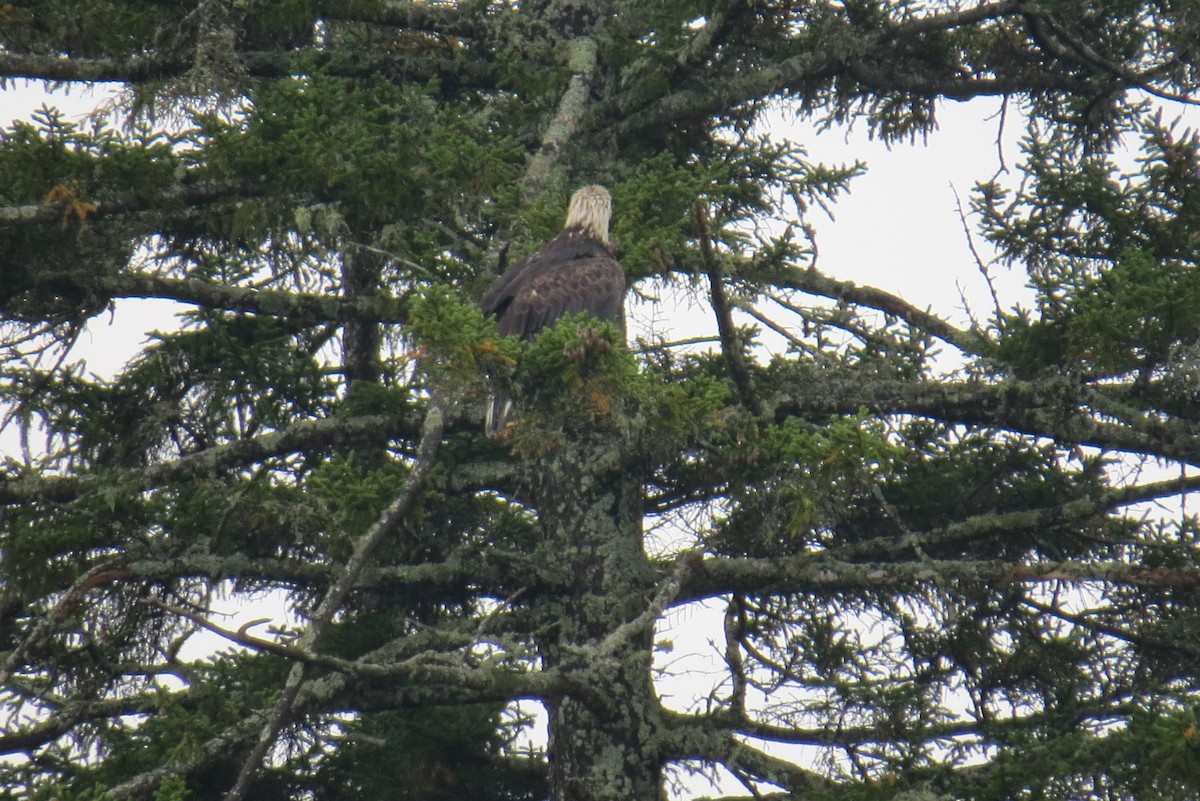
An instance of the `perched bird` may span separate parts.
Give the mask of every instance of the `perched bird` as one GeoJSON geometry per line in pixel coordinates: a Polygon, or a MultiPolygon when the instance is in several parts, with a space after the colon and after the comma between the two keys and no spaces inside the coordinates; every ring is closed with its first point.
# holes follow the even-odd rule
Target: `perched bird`
{"type": "MultiPolygon", "coordinates": [[[[626,283],[624,272],[612,253],[608,232],[611,215],[611,197],[604,187],[594,185],[581,188],[571,198],[563,231],[535,252],[514,264],[490,286],[479,303],[486,314],[495,314],[499,333],[505,336],[516,335],[528,340],[567,313],[585,312],[600,320],[621,321],[626,283]]],[[[489,402],[485,428],[490,436],[501,429],[511,405],[510,399],[498,395],[489,402]]]]}

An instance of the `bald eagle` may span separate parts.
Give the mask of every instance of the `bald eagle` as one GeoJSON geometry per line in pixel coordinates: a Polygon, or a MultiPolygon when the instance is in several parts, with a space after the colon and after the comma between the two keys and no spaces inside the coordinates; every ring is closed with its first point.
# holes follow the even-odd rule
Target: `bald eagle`
{"type": "MultiPolygon", "coordinates": [[[[498,332],[504,336],[516,335],[528,340],[569,312],[585,312],[600,320],[621,321],[626,281],[624,272],[613,256],[608,234],[611,211],[611,198],[604,186],[581,187],[571,198],[563,231],[534,253],[511,266],[489,288],[480,301],[483,312],[496,315],[498,332]]],[[[485,429],[490,436],[502,428],[512,400],[498,396],[489,403],[485,429]]]]}

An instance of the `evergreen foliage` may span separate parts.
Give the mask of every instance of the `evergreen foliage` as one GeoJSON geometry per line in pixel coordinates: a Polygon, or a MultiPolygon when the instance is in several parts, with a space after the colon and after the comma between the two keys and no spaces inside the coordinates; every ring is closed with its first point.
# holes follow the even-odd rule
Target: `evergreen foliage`
{"type": "Polygon", "coordinates": [[[1186,801],[1200,796],[1200,522],[1193,511],[1200,433],[1200,143],[1153,108],[1195,100],[1200,82],[1200,17],[1191,3],[1142,0],[996,2],[660,0],[15,0],[0,5],[0,81],[113,88],[117,98],[83,122],[44,107],[0,136],[0,388],[5,454],[0,473],[0,799],[266,799],[661,799],[693,770],[719,775],[728,798],[1186,801]],[[1026,127],[1019,176],[980,181],[972,216],[1005,263],[1027,275],[1036,298],[962,329],[891,294],[817,270],[810,215],[833,205],[867,166],[814,164],[800,144],[762,135],[767,112],[782,107],[818,126],[860,125],[887,142],[921,139],[943,102],[999,96],[1026,127]],[[715,320],[719,344],[628,340],[619,326],[570,315],[529,343],[503,339],[474,304],[492,277],[558,231],[569,192],[591,182],[611,189],[618,255],[636,292],[685,291],[715,320]],[[77,357],[81,334],[146,297],[177,303],[179,329],[155,332],[114,376],[95,376],[77,357]],[[675,612],[712,631],[711,688],[684,700],[663,690],[674,654],[658,623],[675,612]],[[495,390],[516,399],[513,423],[496,438],[482,436],[482,408],[495,390]],[[230,625],[218,610],[254,598],[276,604],[273,625],[230,625]],[[206,658],[186,656],[201,631],[220,644],[206,658]],[[772,355],[760,344],[766,332],[788,343],[772,355]]]}

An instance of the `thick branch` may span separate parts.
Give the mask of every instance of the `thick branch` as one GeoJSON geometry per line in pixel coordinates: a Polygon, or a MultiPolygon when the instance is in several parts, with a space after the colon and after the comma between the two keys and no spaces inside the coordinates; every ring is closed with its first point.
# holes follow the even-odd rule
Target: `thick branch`
{"type": "Polygon", "coordinates": [[[1200,462],[1200,435],[1190,423],[1180,420],[1162,421],[1149,418],[1112,423],[1097,421],[1087,409],[1104,406],[1110,397],[1127,391],[1119,385],[1090,386],[1065,377],[987,384],[980,382],[912,382],[870,379],[850,372],[821,371],[802,381],[794,381],[791,393],[776,400],[775,415],[777,421],[792,416],[817,417],[832,414],[851,414],[864,408],[874,414],[912,414],[953,424],[991,426],[1054,439],[1065,445],[1088,445],[1104,449],[1151,455],[1190,464],[1200,462]]]}
{"type": "Polygon", "coordinates": [[[591,84],[596,70],[598,45],[594,39],[584,36],[572,40],[569,46],[568,66],[571,71],[571,76],[568,86],[561,99],[556,114],[543,134],[539,149],[534,155],[526,170],[524,184],[526,198],[536,198],[546,189],[560,152],[579,130],[581,121],[585,115],[591,84]]]}
{"type": "Polygon", "coordinates": [[[899,318],[912,327],[951,344],[966,354],[984,355],[988,349],[985,337],[978,332],[959,329],[938,317],[914,306],[898,296],[870,286],[860,286],[850,281],[840,281],[825,275],[812,266],[806,269],[796,268],[788,270],[783,280],[775,281],[776,286],[794,289],[810,294],[868,307],[899,318]]]}
{"type": "Polygon", "coordinates": [[[699,759],[712,763],[723,765],[736,774],[750,776],[757,780],[769,782],[790,791],[790,798],[805,798],[807,793],[826,793],[836,788],[831,780],[789,761],[771,756],[749,745],[729,731],[698,723],[695,719],[682,715],[673,715],[673,724],[665,735],[664,754],[670,759],[699,759]]]}
{"type": "MultiPolygon", "coordinates": [[[[327,588],[333,580],[336,568],[331,565],[292,558],[282,559],[241,554],[218,555],[191,551],[161,558],[136,558],[120,566],[134,580],[166,583],[184,577],[201,577],[214,581],[241,579],[314,591],[327,588]]],[[[459,598],[463,587],[469,584],[487,593],[503,595],[503,568],[494,560],[473,559],[457,556],[446,562],[366,567],[361,576],[358,587],[383,592],[419,593],[425,600],[436,602],[444,596],[459,598]]]]}
{"type": "MultiPolygon", "coordinates": [[[[1098,85],[1078,76],[1055,72],[1036,64],[1020,74],[978,74],[963,63],[946,67],[941,74],[929,76],[928,64],[923,72],[897,70],[894,43],[958,27],[961,19],[955,13],[921,17],[877,31],[862,31],[847,22],[841,34],[829,31],[819,46],[756,70],[744,70],[732,75],[715,75],[706,81],[692,81],[689,86],[656,99],[645,108],[623,108],[612,116],[621,134],[632,137],[645,130],[655,129],[682,119],[703,119],[764,98],[793,95],[810,96],[821,93],[816,88],[842,77],[851,79],[851,84],[843,92],[847,98],[876,96],[896,92],[927,98],[966,100],[978,97],[1055,92],[1066,94],[1096,94],[1098,85]]],[[[996,3],[982,19],[966,20],[975,24],[1014,13],[1016,4],[996,3]]]]}
{"type": "Polygon", "coordinates": [[[379,296],[347,298],[324,294],[240,287],[193,279],[179,279],[136,273],[101,278],[98,288],[108,298],[152,298],[173,300],[202,307],[242,313],[248,312],[317,323],[344,321],[350,319],[366,319],[386,324],[403,324],[408,320],[401,301],[379,296]]]}
{"type": "Polygon", "coordinates": [[[927,32],[946,31],[961,27],[973,25],[1015,14],[1022,6],[1021,0],[1000,0],[996,2],[985,2],[970,8],[959,10],[940,11],[906,19],[898,28],[900,32],[908,35],[927,32]]]}
{"type": "MultiPolygon", "coordinates": [[[[161,214],[164,209],[183,207],[194,208],[233,198],[254,198],[263,196],[264,190],[261,186],[250,183],[223,183],[183,186],[171,186],[160,191],[148,200],[140,200],[136,205],[119,199],[92,203],[87,214],[87,221],[161,214]]],[[[64,218],[63,208],[58,203],[42,203],[19,206],[0,206],[0,224],[9,225],[32,224],[47,224],[60,225],[64,218]]]]}
{"type": "Polygon", "coordinates": [[[298,423],[282,430],[218,446],[171,461],[141,469],[107,473],[103,476],[86,475],[25,478],[0,482],[0,506],[20,504],[35,501],[70,502],[92,489],[116,484],[126,491],[135,492],[170,482],[210,476],[275,457],[316,448],[325,448],[398,436],[411,432],[411,422],[392,416],[366,416],[346,419],[334,418],[298,423]]]}
{"type": "Polygon", "coordinates": [[[850,562],[825,558],[822,553],[777,559],[730,558],[715,557],[703,560],[684,581],[679,598],[681,604],[732,592],[755,594],[876,590],[883,588],[898,588],[934,581],[964,580],[997,584],[1064,582],[1077,585],[1091,583],[1162,588],[1193,589],[1200,585],[1200,569],[1191,567],[1169,568],[1150,568],[1118,562],[1061,562],[1029,565],[996,560],[927,560],[903,562],[850,562]]]}
{"type": "Polygon", "coordinates": [[[959,45],[952,34],[957,28],[983,29],[1006,18],[1016,19],[1036,4],[1024,2],[992,2],[965,9],[909,16],[899,21],[862,23],[846,13],[837,29],[830,14],[822,18],[821,36],[797,35],[797,54],[755,69],[724,72],[719,58],[707,76],[692,76],[685,86],[635,106],[617,100],[618,108],[609,114],[621,136],[635,138],[645,131],[722,115],[732,109],[771,98],[794,97],[807,109],[831,105],[831,116],[848,116],[858,103],[868,115],[876,114],[875,98],[898,94],[921,100],[950,99],[963,101],[984,96],[1070,96],[1113,97],[1131,88],[1186,102],[1191,98],[1162,84],[1170,76],[1157,64],[1139,71],[1136,64],[1115,63],[1094,55],[1088,46],[1086,63],[1063,63],[1056,53],[1017,37],[996,41],[1006,52],[980,52],[978,38],[963,37],[959,45]],[[936,65],[921,54],[946,51],[936,65]]]}
{"type": "MultiPolygon", "coordinates": [[[[496,88],[497,72],[487,59],[458,58],[451,55],[435,56],[428,54],[346,52],[310,48],[281,51],[238,51],[236,55],[245,75],[258,78],[279,78],[319,71],[342,77],[401,76],[408,82],[419,85],[437,79],[449,87],[468,86],[484,90],[496,88]]],[[[182,77],[194,66],[189,57],[151,52],[127,57],[91,58],[0,52],[0,77],[65,82],[103,83],[140,83],[182,77]]]]}

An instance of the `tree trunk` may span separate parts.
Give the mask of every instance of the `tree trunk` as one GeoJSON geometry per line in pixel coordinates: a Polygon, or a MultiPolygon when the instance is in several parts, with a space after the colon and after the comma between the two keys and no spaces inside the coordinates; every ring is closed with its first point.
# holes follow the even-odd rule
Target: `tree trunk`
{"type": "Polygon", "coordinates": [[[593,688],[597,697],[603,696],[604,703],[567,696],[552,704],[550,719],[551,798],[556,801],[659,801],[663,798],[659,759],[652,741],[656,717],[654,700],[649,694],[650,685],[648,667],[631,663],[626,670],[590,670],[599,680],[593,688]]]}
{"type": "Polygon", "coordinates": [[[652,683],[650,657],[655,615],[643,615],[655,592],[648,561],[642,549],[641,481],[614,436],[604,437],[605,431],[561,439],[555,452],[532,463],[541,525],[545,536],[539,567],[552,589],[540,595],[539,610],[545,634],[540,647],[545,667],[570,677],[573,690],[550,702],[551,798],[555,801],[662,800],[661,761],[655,735],[659,721],[659,708],[652,683]]]}

